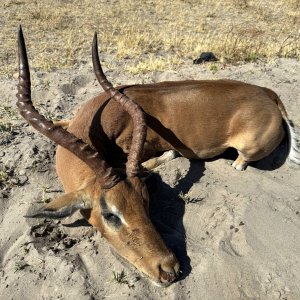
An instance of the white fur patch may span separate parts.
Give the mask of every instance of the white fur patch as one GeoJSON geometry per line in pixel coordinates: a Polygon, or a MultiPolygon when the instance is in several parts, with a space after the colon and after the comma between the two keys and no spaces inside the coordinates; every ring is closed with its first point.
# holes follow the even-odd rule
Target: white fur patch
{"type": "Polygon", "coordinates": [[[172,150],[168,150],[170,151],[167,151],[161,155],[158,159],[160,163],[162,163],[170,161],[175,158],[176,158],[177,154],[176,151],[172,150]]]}
{"type": "Polygon", "coordinates": [[[287,121],[288,128],[289,142],[289,152],[288,159],[292,162],[298,165],[300,165],[300,137],[296,133],[291,122],[289,121],[287,121]]]}
{"type": "Polygon", "coordinates": [[[232,165],[235,169],[239,171],[243,171],[245,168],[245,166],[237,163],[234,161],[232,164],[232,165]]]}
{"type": "Polygon", "coordinates": [[[111,209],[112,213],[116,215],[121,220],[124,225],[128,226],[127,222],[126,222],[122,213],[113,205],[112,204],[111,209]]]}

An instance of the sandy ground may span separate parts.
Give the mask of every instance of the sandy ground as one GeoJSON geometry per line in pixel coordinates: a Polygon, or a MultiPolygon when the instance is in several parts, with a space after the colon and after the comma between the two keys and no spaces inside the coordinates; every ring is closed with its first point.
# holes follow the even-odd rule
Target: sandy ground
{"type": "MultiPolygon", "coordinates": [[[[0,144],[1,167],[6,173],[1,183],[0,202],[0,299],[237,299],[300,299],[300,171],[283,164],[285,145],[281,146],[269,157],[249,167],[243,172],[236,171],[230,165],[234,156],[230,154],[211,161],[190,161],[181,157],[156,168],[157,174],[150,179],[149,186],[152,200],[151,205],[152,218],[169,245],[179,257],[182,265],[183,277],[168,288],[157,288],[136,270],[119,259],[111,250],[109,244],[91,227],[82,220],[79,213],[62,221],[53,221],[41,219],[30,220],[23,217],[28,211],[41,206],[42,202],[63,192],[56,175],[54,163],[55,145],[26,125],[19,117],[10,128],[2,128],[0,144]],[[120,273],[123,269],[126,275],[125,283],[119,283],[113,280],[113,271],[120,273]]],[[[172,72],[154,73],[130,78],[120,70],[107,73],[115,84],[127,84],[168,80],[232,78],[272,88],[280,95],[292,120],[300,126],[300,61],[281,59],[267,63],[261,62],[238,66],[225,66],[215,73],[202,66],[187,64],[172,72]]],[[[33,72],[33,99],[41,111],[51,117],[66,118],[72,116],[76,107],[101,91],[95,80],[90,64],[72,71],[58,71],[51,73],[33,72]]],[[[16,82],[2,79],[0,91],[2,104],[15,109],[16,82]]]]}

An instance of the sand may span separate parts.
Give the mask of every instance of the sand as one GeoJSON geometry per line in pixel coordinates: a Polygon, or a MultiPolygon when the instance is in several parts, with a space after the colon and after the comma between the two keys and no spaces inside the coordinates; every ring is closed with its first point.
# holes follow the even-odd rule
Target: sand
{"type": "MultiPolygon", "coordinates": [[[[158,167],[149,182],[151,198],[151,214],[155,224],[181,262],[183,273],[179,281],[166,288],[156,287],[145,277],[114,254],[106,240],[83,220],[79,213],[60,221],[24,218],[27,212],[40,207],[46,201],[64,192],[55,172],[54,158],[56,146],[12,114],[12,126],[1,130],[0,151],[1,167],[6,174],[0,184],[0,299],[231,299],[300,299],[300,170],[292,168],[284,162],[285,145],[281,145],[275,152],[265,159],[251,165],[243,172],[235,171],[230,164],[235,154],[230,154],[208,161],[190,161],[182,157],[177,158],[158,167]],[[113,275],[124,271],[125,278],[122,283],[115,281],[113,275]]],[[[291,118],[300,127],[300,62],[292,59],[279,59],[269,62],[257,62],[238,66],[220,65],[217,72],[210,71],[205,66],[193,65],[190,61],[174,71],[152,73],[138,76],[127,75],[121,70],[111,71],[106,74],[116,85],[170,80],[231,78],[271,88],[279,94],[291,118]]],[[[50,73],[32,72],[34,102],[41,111],[49,117],[58,119],[71,117],[78,106],[99,93],[101,89],[95,80],[90,63],[73,70],[60,70],[50,73]]],[[[16,81],[2,79],[0,92],[2,104],[15,111],[16,81]]]]}

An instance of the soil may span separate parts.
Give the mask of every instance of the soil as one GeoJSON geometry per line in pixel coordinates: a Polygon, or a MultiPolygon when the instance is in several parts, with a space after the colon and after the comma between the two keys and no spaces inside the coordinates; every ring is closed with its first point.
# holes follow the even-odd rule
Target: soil
{"type": "MultiPolygon", "coordinates": [[[[11,125],[1,128],[0,155],[3,177],[0,182],[0,294],[3,299],[186,299],[300,299],[300,171],[284,163],[285,145],[281,145],[268,157],[251,165],[243,172],[236,171],[230,164],[237,154],[231,152],[209,161],[190,161],[182,157],[177,158],[158,167],[148,183],[151,196],[151,216],[162,235],[181,261],[183,276],[168,288],[158,288],[135,269],[122,261],[95,229],[88,225],[79,213],[61,221],[24,218],[26,214],[63,192],[55,171],[54,159],[56,146],[12,113],[11,125]],[[118,273],[123,271],[125,278],[121,283],[114,280],[113,272],[118,273]]],[[[219,65],[219,70],[212,72],[202,65],[194,65],[190,61],[172,71],[151,73],[137,76],[124,74],[120,71],[107,72],[108,77],[116,84],[148,83],[168,80],[229,78],[269,87],[279,94],[298,131],[300,123],[300,62],[292,59],[278,59],[268,63],[260,61],[239,66],[219,65]]],[[[95,80],[91,64],[72,70],[60,70],[50,73],[32,72],[34,103],[41,112],[52,118],[61,119],[70,118],[81,104],[102,91],[95,80]]],[[[0,98],[8,110],[15,111],[16,80],[1,80],[0,98]]]]}

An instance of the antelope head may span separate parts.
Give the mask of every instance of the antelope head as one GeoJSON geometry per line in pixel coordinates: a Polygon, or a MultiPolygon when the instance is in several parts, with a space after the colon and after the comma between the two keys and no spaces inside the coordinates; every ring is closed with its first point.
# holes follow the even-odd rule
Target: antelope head
{"type": "Polygon", "coordinates": [[[96,76],[103,89],[128,112],[132,119],[133,127],[131,146],[127,161],[125,175],[118,172],[107,164],[98,152],[86,143],[61,127],[56,126],[39,113],[34,107],[31,100],[31,91],[30,74],[25,43],[21,27],[18,34],[19,68],[19,78],[17,98],[17,105],[21,114],[32,126],[50,139],[70,152],[82,161],[92,175],[83,181],[81,188],[61,196],[51,202],[30,217],[61,218],[69,216],[79,209],[89,222],[96,227],[118,252],[123,257],[131,263],[139,270],[147,275],[156,283],[163,286],[168,286],[177,278],[179,271],[179,264],[175,256],[167,247],[151,222],[148,213],[149,197],[146,186],[141,177],[141,157],[146,136],[146,126],[144,114],[139,106],[112,86],[105,76],[99,61],[97,39],[96,33],[93,42],[93,63],[96,76]]]}

